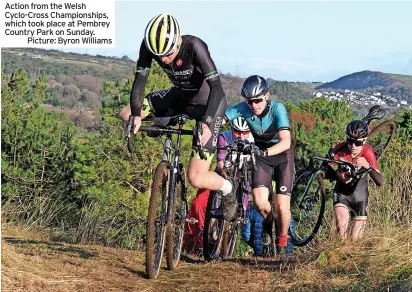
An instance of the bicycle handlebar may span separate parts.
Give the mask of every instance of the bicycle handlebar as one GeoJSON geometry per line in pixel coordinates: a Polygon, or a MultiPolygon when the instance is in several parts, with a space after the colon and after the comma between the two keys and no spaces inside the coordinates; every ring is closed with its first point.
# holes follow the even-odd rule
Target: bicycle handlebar
{"type": "MultiPolygon", "coordinates": [[[[163,134],[173,134],[188,135],[193,136],[194,134],[193,130],[183,129],[177,129],[170,126],[141,126],[139,131],[146,132],[151,132],[163,134]]],[[[133,152],[133,143],[135,135],[133,130],[134,128],[134,116],[130,115],[127,123],[126,130],[126,135],[128,151],[131,153],[133,152]]],[[[199,154],[202,159],[206,160],[206,156],[202,148],[201,142],[199,142],[199,154]]],[[[198,140],[201,141],[201,135],[198,140]]],[[[202,130],[198,130],[199,133],[202,130]]],[[[201,121],[200,124],[201,126],[201,121]]]]}
{"type": "Polygon", "coordinates": [[[348,166],[350,169],[351,177],[358,179],[358,178],[366,172],[367,172],[367,169],[363,168],[359,170],[356,170],[356,168],[354,164],[348,161],[336,160],[337,159],[328,158],[316,157],[316,156],[311,158],[310,164],[312,165],[315,163],[312,161],[316,160],[323,161],[321,162],[328,163],[333,163],[337,164],[344,165],[348,166]]]}
{"type": "Polygon", "coordinates": [[[231,145],[221,146],[217,146],[218,151],[219,150],[225,150],[229,152],[235,152],[239,154],[250,155],[252,160],[252,164],[254,168],[256,167],[256,163],[255,154],[254,149],[255,151],[255,146],[253,142],[244,141],[244,140],[237,139],[231,145]]]}

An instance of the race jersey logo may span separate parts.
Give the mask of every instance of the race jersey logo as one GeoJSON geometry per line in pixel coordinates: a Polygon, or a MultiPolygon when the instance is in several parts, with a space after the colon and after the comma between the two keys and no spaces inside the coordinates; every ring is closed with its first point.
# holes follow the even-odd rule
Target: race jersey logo
{"type": "Polygon", "coordinates": [[[176,62],[177,67],[178,66],[181,66],[182,64],[182,60],[180,59],[179,58],[176,62]]]}

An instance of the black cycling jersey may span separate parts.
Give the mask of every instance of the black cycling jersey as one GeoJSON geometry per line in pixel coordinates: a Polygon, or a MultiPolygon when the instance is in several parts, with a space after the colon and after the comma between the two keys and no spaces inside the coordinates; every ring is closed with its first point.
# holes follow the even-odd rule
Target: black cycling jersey
{"type": "Polygon", "coordinates": [[[200,39],[194,36],[184,35],[180,46],[178,47],[179,51],[172,63],[166,64],[161,61],[159,56],[152,54],[147,48],[143,40],[140,49],[139,58],[137,62],[135,79],[132,90],[130,102],[132,115],[139,116],[143,103],[144,93],[144,89],[147,79],[149,70],[153,59],[160,65],[174,85],[182,91],[182,98],[190,105],[208,105],[202,121],[209,125],[216,116],[224,117],[222,113],[217,113],[219,105],[225,97],[216,66],[210,56],[207,45],[200,39]]]}

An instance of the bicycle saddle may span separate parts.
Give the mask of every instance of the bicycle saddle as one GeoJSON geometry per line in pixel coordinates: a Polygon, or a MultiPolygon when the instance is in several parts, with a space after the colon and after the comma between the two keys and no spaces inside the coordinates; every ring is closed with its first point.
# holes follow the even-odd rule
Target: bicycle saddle
{"type": "Polygon", "coordinates": [[[368,114],[362,119],[364,122],[371,123],[369,122],[376,119],[378,120],[382,119],[386,114],[386,110],[385,109],[381,109],[379,105],[376,105],[370,108],[368,114]]]}

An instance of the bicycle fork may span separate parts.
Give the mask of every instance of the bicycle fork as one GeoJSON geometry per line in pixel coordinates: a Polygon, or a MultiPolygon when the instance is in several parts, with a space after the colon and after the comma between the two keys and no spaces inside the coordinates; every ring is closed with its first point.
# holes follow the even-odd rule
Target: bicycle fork
{"type": "MultiPolygon", "coordinates": [[[[175,155],[173,163],[171,166],[170,172],[169,191],[168,202],[168,206],[166,214],[166,223],[170,222],[170,219],[171,211],[174,206],[175,186],[176,182],[176,178],[179,171],[180,146],[181,140],[181,135],[177,135],[177,143],[178,147],[175,150],[175,155]]],[[[169,156],[171,159],[171,155],[170,150],[173,142],[167,139],[165,142],[164,147],[164,157],[167,153],[169,156]],[[170,151],[168,152],[165,151],[170,151]]],[[[181,125],[179,127],[181,130],[181,125]]]]}

